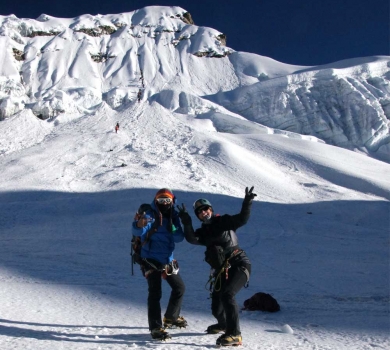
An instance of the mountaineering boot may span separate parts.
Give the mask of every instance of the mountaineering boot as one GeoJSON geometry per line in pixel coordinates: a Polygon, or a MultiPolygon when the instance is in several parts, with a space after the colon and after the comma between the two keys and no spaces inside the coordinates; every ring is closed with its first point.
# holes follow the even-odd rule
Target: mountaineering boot
{"type": "Polygon", "coordinates": [[[188,325],[186,320],[181,316],[180,316],[175,320],[169,319],[165,317],[164,316],[163,323],[163,324],[165,328],[177,328],[175,327],[182,328],[186,328],[187,326],[188,325]]]}
{"type": "Polygon", "coordinates": [[[221,332],[225,332],[226,328],[227,327],[219,324],[213,324],[208,327],[206,331],[207,334],[217,334],[221,332]]]}
{"type": "Polygon", "coordinates": [[[224,334],[217,339],[216,344],[216,345],[221,346],[235,346],[242,345],[242,339],[241,335],[236,335],[238,336],[224,334]]]}
{"type": "Polygon", "coordinates": [[[167,332],[162,328],[156,328],[151,331],[151,335],[153,339],[158,340],[165,341],[163,340],[171,339],[171,337],[169,333],[167,332]]]}

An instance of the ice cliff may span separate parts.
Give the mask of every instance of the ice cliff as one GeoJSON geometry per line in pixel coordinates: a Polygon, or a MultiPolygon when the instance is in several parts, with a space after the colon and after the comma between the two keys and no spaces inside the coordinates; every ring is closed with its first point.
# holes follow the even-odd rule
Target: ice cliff
{"type": "Polygon", "coordinates": [[[71,119],[94,113],[104,103],[114,110],[122,111],[136,102],[137,93],[142,90],[142,106],[156,102],[172,113],[188,114],[195,117],[210,118],[217,127],[219,118],[250,121],[260,128],[267,127],[315,137],[333,145],[370,153],[390,154],[389,120],[390,116],[390,56],[358,58],[315,67],[291,66],[260,55],[235,51],[226,46],[226,35],[214,29],[196,26],[188,12],[180,7],[153,6],[126,13],[102,15],[85,15],[69,19],[52,17],[44,14],[36,19],[19,19],[13,15],[0,17],[0,121],[24,110],[30,110],[44,122],[66,113],[71,119]]]}

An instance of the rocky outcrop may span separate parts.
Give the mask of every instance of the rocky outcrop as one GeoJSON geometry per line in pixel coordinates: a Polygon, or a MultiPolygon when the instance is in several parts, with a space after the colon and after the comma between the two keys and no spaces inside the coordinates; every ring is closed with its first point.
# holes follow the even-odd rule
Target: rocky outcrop
{"type": "MultiPolygon", "coordinates": [[[[37,20],[19,19],[14,16],[0,16],[0,67],[3,73],[0,79],[1,118],[7,118],[22,108],[31,110],[42,119],[53,118],[60,114],[81,115],[92,113],[102,104],[117,111],[126,108],[134,102],[139,88],[145,88],[143,101],[149,100],[168,86],[173,93],[178,91],[212,101],[203,106],[196,98],[188,109],[184,103],[169,109],[185,112],[204,113],[204,109],[218,108],[226,109],[248,120],[274,129],[314,136],[331,144],[347,148],[365,149],[375,152],[386,147],[390,148],[390,83],[390,60],[384,57],[351,60],[331,66],[305,67],[290,66],[259,55],[235,52],[227,46],[226,35],[215,29],[195,26],[190,14],[179,7],[152,6],[129,13],[106,15],[85,15],[65,20],[44,15],[37,20]]],[[[170,93],[158,95],[162,106],[170,105],[170,93]]]]}
{"type": "Polygon", "coordinates": [[[114,27],[106,26],[99,26],[96,28],[81,28],[74,31],[77,32],[81,32],[93,37],[99,37],[103,35],[110,35],[116,32],[116,30],[114,27]]]}
{"type": "Polygon", "coordinates": [[[33,31],[29,33],[28,32],[27,37],[28,37],[32,38],[38,36],[55,36],[59,34],[60,34],[60,32],[52,31],[47,32],[43,31],[33,31]]]}
{"type": "Polygon", "coordinates": [[[201,57],[206,57],[221,58],[225,57],[231,54],[233,52],[231,51],[224,51],[223,53],[219,53],[211,49],[207,51],[199,51],[194,53],[194,56],[201,57]]]}
{"type": "Polygon", "coordinates": [[[91,54],[91,57],[93,61],[99,63],[106,62],[108,59],[116,57],[114,55],[110,55],[102,53],[97,53],[99,54],[91,54]]]}
{"type": "Polygon", "coordinates": [[[19,61],[23,61],[25,60],[25,56],[24,52],[19,50],[15,48],[11,49],[13,50],[13,54],[16,60],[19,61]]]}
{"type": "Polygon", "coordinates": [[[221,33],[221,34],[217,36],[217,40],[219,40],[222,46],[226,46],[227,44],[227,39],[226,35],[221,33]]]}
{"type": "Polygon", "coordinates": [[[180,19],[184,22],[188,24],[193,25],[195,24],[190,13],[188,12],[184,13],[180,19]]]}

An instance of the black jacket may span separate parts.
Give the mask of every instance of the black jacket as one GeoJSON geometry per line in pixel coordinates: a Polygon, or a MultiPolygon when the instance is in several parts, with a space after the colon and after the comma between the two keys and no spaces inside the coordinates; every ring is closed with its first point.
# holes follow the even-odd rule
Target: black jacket
{"type": "MultiPolygon", "coordinates": [[[[186,240],[190,243],[193,244],[206,246],[208,249],[214,246],[218,246],[222,247],[225,258],[229,258],[234,251],[240,249],[236,232],[238,228],[246,224],[250,216],[252,201],[248,201],[244,200],[241,210],[239,214],[231,215],[226,214],[221,216],[217,215],[212,216],[210,223],[202,223],[202,226],[198,229],[194,231],[192,224],[184,225],[184,232],[186,240]]],[[[240,262],[247,264],[251,264],[249,260],[244,252],[229,260],[231,265],[240,262]]]]}

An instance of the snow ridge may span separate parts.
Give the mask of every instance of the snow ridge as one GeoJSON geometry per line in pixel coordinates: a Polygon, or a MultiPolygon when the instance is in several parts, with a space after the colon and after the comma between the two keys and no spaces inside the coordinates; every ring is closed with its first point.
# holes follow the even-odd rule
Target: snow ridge
{"type": "Polygon", "coordinates": [[[315,137],[329,144],[373,154],[389,155],[390,151],[390,87],[390,57],[359,58],[317,67],[304,67],[287,65],[268,58],[248,53],[237,52],[227,47],[225,35],[211,28],[196,26],[188,12],[180,7],[152,6],[126,13],[103,15],[84,15],[74,18],[56,18],[43,14],[36,19],[19,19],[13,15],[0,17],[0,121],[28,108],[41,120],[55,118],[64,113],[76,118],[94,113],[104,104],[116,111],[123,111],[136,102],[138,91],[142,90],[143,101],[149,103],[156,101],[171,112],[212,117],[214,112],[241,117],[266,127],[315,137]]]}
{"type": "MultiPolygon", "coordinates": [[[[151,339],[147,317],[147,284],[137,265],[132,277],[130,259],[131,223],[140,203],[151,203],[158,188],[169,187],[174,191],[178,204],[185,203],[196,229],[201,225],[190,206],[197,198],[208,198],[217,214],[235,214],[240,211],[246,186],[254,186],[256,196],[248,223],[237,231],[239,243],[252,262],[250,284],[236,295],[239,307],[256,292],[270,292],[281,306],[280,312],[240,311],[240,321],[244,350],[345,350],[390,349],[389,286],[389,262],[390,164],[374,158],[388,154],[386,140],[388,57],[371,57],[338,62],[320,67],[289,66],[269,58],[226,48],[223,34],[210,28],[196,27],[181,7],[150,7],[129,13],[60,19],[44,15],[35,20],[0,17],[0,98],[1,102],[0,141],[0,308],[0,350],[39,350],[142,349],[189,350],[214,348],[218,335],[205,335],[205,327],[216,322],[210,311],[209,290],[205,288],[210,270],[204,260],[204,249],[182,241],[174,250],[187,289],[181,313],[190,323],[186,329],[172,330],[172,340],[162,343],[151,339]],[[327,144],[351,148],[360,145],[355,151],[327,144]]],[[[164,311],[170,294],[165,283],[161,305],[164,311]]]]}

